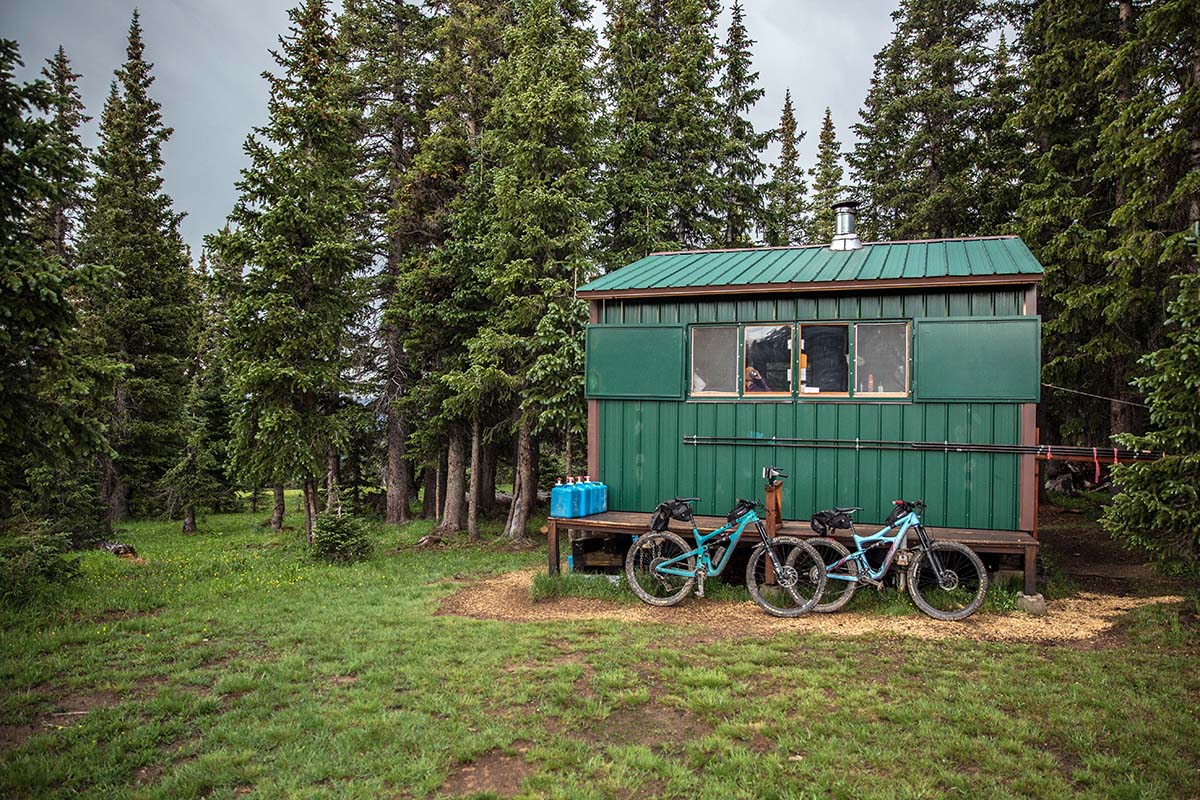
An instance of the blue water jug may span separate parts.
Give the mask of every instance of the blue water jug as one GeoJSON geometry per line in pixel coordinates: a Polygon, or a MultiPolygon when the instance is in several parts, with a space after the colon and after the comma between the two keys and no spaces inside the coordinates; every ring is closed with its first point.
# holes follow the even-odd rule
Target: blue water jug
{"type": "Polygon", "coordinates": [[[590,476],[583,476],[583,480],[579,485],[583,486],[584,493],[583,508],[582,510],[583,516],[589,516],[596,513],[599,499],[595,483],[590,480],[590,476]]]}
{"type": "Polygon", "coordinates": [[[557,480],[555,485],[551,491],[550,515],[554,517],[561,518],[570,516],[570,496],[568,493],[568,486],[564,485],[561,480],[557,480]]]}
{"type": "Polygon", "coordinates": [[[583,487],[580,483],[575,483],[572,478],[568,477],[567,493],[568,497],[569,512],[566,516],[572,518],[584,516],[583,507],[585,491],[583,487]]]}
{"type": "Polygon", "coordinates": [[[607,503],[608,489],[607,485],[601,482],[596,482],[597,494],[597,508],[595,513],[607,512],[607,503]]]}

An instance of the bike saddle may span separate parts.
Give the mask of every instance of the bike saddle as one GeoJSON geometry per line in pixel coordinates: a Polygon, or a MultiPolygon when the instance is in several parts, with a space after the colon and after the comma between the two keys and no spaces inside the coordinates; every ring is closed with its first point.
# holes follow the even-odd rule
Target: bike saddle
{"type": "Polygon", "coordinates": [[[863,507],[848,507],[846,508],[836,507],[833,509],[836,513],[840,513],[851,514],[855,512],[863,509],[863,507]]]}

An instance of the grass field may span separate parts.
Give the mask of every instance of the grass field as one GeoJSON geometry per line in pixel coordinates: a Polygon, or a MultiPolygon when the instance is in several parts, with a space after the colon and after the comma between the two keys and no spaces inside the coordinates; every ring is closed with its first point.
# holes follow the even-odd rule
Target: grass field
{"type": "Polygon", "coordinates": [[[676,798],[1200,797],[1200,641],[1173,606],[1151,606],[1133,613],[1104,641],[1068,646],[814,635],[797,619],[794,632],[767,638],[725,637],[706,631],[615,623],[504,623],[437,615],[440,600],[480,576],[543,564],[544,549],[508,550],[459,544],[429,551],[410,547],[430,526],[383,531],[372,559],[349,567],[308,562],[295,531],[276,535],[245,514],[210,517],[196,536],[181,537],[174,522],[132,523],[118,538],[137,547],[144,565],[96,552],[83,556],[83,578],[67,593],[30,610],[3,612],[0,670],[0,797],[416,798],[446,796],[586,798],[676,798]]]}

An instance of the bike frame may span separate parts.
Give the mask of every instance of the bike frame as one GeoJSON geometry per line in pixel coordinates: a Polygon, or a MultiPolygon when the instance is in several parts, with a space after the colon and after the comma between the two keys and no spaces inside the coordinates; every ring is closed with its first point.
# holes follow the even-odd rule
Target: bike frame
{"type": "Polygon", "coordinates": [[[688,578],[695,578],[702,569],[708,577],[720,575],[730,559],[743,532],[748,525],[754,524],[764,544],[768,544],[768,536],[753,508],[733,523],[728,523],[707,534],[701,534],[693,521],[693,533],[696,543],[696,547],[655,567],[655,572],[688,578]],[[710,544],[726,544],[726,549],[718,564],[714,565],[711,561],[707,550],[710,544]],[[693,556],[698,556],[697,568],[690,570],[674,566],[681,563],[693,556]],[[715,542],[712,541],[726,534],[728,540],[715,542]],[[726,533],[736,525],[736,530],[731,534],[726,533]]]}
{"type": "MultiPolygon", "coordinates": [[[[906,540],[907,533],[913,528],[917,531],[921,547],[928,550],[932,542],[922,524],[919,516],[915,509],[894,523],[868,536],[859,536],[851,527],[851,535],[857,548],[848,555],[827,566],[827,578],[849,582],[879,581],[889,571],[899,550],[900,543],[906,540]],[[865,553],[875,545],[885,542],[889,544],[889,550],[878,570],[872,569],[865,553]],[[851,560],[855,560],[859,566],[858,574],[853,576],[845,573],[835,573],[835,570],[851,560]],[[886,534],[895,527],[897,531],[891,535],[886,534]]],[[[941,567],[936,558],[931,560],[936,574],[941,578],[941,567]]]]}

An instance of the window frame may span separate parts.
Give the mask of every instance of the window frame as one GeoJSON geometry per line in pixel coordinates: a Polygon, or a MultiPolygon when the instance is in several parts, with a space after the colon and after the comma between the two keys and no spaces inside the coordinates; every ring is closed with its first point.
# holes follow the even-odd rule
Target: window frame
{"type": "Polygon", "coordinates": [[[846,350],[847,368],[847,389],[841,392],[827,391],[807,392],[803,391],[803,378],[797,385],[797,398],[835,398],[840,399],[852,397],[852,391],[854,383],[854,338],[851,328],[855,325],[854,321],[838,321],[810,320],[797,322],[797,338],[801,345],[797,349],[797,363],[804,354],[803,341],[803,330],[804,326],[815,327],[830,327],[839,326],[847,328],[846,350]]]}
{"type": "Polygon", "coordinates": [[[784,321],[776,322],[752,322],[740,323],[741,352],[739,366],[740,397],[751,399],[781,399],[794,398],[796,393],[796,382],[798,358],[796,347],[798,325],[794,322],[784,321]],[[747,392],[745,386],[745,371],[748,358],[747,330],[751,328],[782,328],[789,327],[789,389],[785,391],[757,392],[747,392]]]}
{"type": "Polygon", "coordinates": [[[698,325],[689,325],[688,368],[687,395],[688,399],[694,397],[702,399],[712,398],[729,399],[740,399],[742,387],[742,376],[740,368],[741,358],[740,352],[742,339],[741,323],[732,323],[718,323],[698,325]],[[717,391],[695,391],[693,381],[695,374],[693,367],[695,360],[695,330],[700,329],[712,329],[714,328],[732,328],[735,333],[734,353],[737,360],[734,371],[735,383],[735,388],[733,392],[717,391]]]}
{"type": "Polygon", "coordinates": [[[861,325],[904,325],[904,344],[905,390],[901,392],[859,392],[855,388],[852,396],[889,399],[909,398],[912,394],[912,346],[913,326],[910,320],[865,320],[855,322],[852,362],[854,366],[852,388],[857,384],[857,370],[858,330],[861,325]]]}
{"type": "Polygon", "coordinates": [[[688,333],[688,358],[685,402],[743,402],[809,402],[813,401],[850,402],[912,403],[914,394],[913,361],[915,328],[912,318],[858,319],[811,319],[777,320],[719,321],[687,323],[688,333]],[[861,324],[903,324],[905,328],[905,352],[906,392],[856,392],[857,364],[857,327],[861,324]],[[839,325],[847,328],[847,392],[803,392],[800,369],[802,330],[806,326],[828,326],[839,325]],[[744,372],[746,359],[745,330],[749,327],[781,327],[786,325],[791,327],[791,384],[789,392],[762,392],[746,393],[744,372]],[[699,328],[736,328],[737,334],[736,392],[694,392],[692,386],[695,340],[694,331],[699,328]]]}

